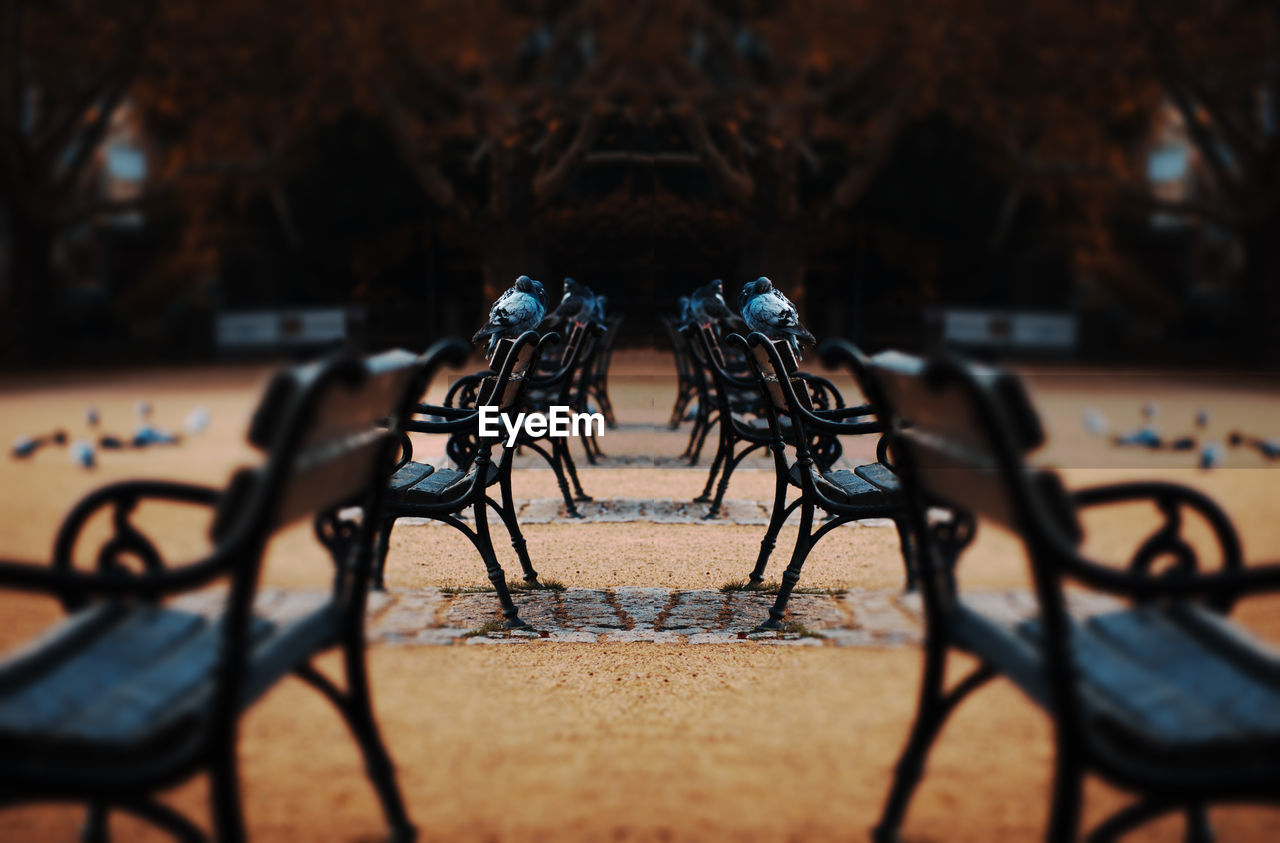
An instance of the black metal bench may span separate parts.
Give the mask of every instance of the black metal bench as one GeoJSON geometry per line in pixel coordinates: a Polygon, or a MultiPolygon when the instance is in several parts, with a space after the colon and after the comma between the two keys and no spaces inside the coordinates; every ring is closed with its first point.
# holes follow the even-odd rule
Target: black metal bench
{"type": "MultiPolygon", "coordinates": [[[[786,340],[772,341],[758,332],[746,338],[731,334],[728,341],[749,351],[747,359],[762,396],[770,450],[775,463],[776,489],[771,515],[749,583],[760,584],[782,525],[798,508],[802,514],[797,539],[764,628],[782,629],[787,604],[810,552],[822,537],[841,525],[868,518],[890,518],[897,527],[902,549],[908,591],[915,586],[914,549],[897,478],[889,464],[883,435],[877,445],[879,461],[846,469],[834,469],[832,454],[840,454],[829,443],[839,437],[884,434],[885,428],[872,403],[846,407],[831,382],[797,371],[798,364],[786,340]],[[826,511],[831,517],[815,529],[815,510],[826,511]],[[799,494],[789,506],[786,501],[789,487],[799,489],[799,494]],[[815,399],[829,396],[834,406],[815,406],[815,399]],[[794,463],[787,456],[788,446],[795,451],[794,463]]],[[[859,354],[849,346],[850,358],[864,393],[870,397],[859,354]]]]}
{"type": "MultiPolygon", "coordinates": [[[[578,390],[585,368],[597,349],[599,340],[605,329],[597,323],[589,321],[575,321],[571,323],[563,354],[558,363],[530,379],[530,388],[523,397],[520,409],[524,411],[546,413],[552,405],[570,407],[576,412],[585,411],[585,395],[578,390]]],[[[576,503],[593,500],[582,487],[567,439],[550,435],[549,431],[543,436],[534,436],[522,431],[518,441],[519,447],[532,449],[546,461],[555,474],[569,518],[581,518],[576,503]]]]}
{"type": "Polygon", "coordinates": [[[373,515],[380,509],[396,441],[384,420],[399,414],[420,361],[406,352],[392,352],[364,362],[348,357],[279,372],[271,382],[252,420],[247,439],[266,456],[260,466],[238,470],[224,490],[173,482],[121,481],[96,490],[71,510],[58,535],[51,566],[0,562],[0,586],[58,596],[71,613],[65,621],[0,665],[0,803],[79,800],[90,806],[85,839],[105,839],[108,810],[129,811],[187,840],[205,836],[195,824],[154,798],[154,794],[205,771],[210,777],[214,832],[219,840],[239,840],[245,833],[237,781],[236,738],[240,713],[289,673],[313,685],[338,708],[356,737],[395,838],[414,837],[371,707],[365,662],[364,623],[374,520],[342,516],[354,505],[373,515]],[[265,544],[278,529],[304,518],[314,518],[317,537],[329,551],[336,569],[333,590],[288,619],[256,616],[253,605],[265,544]],[[199,506],[212,512],[212,552],[199,561],[174,567],[130,519],[139,504],[152,501],[199,506]],[[88,521],[109,512],[114,531],[96,551],[94,571],[75,568],[72,557],[88,521]],[[222,610],[211,615],[184,609],[170,599],[217,582],[228,583],[222,610]],[[311,665],[313,655],[340,646],[347,676],[343,691],[311,665]]]}
{"type": "MultiPolygon", "coordinates": [[[[585,412],[589,400],[594,400],[605,419],[606,425],[610,428],[616,428],[617,420],[608,391],[608,376],[623,316],[614,315],[607,320],[595,351],[588,364],[584,369],[579,388],[581,392],[580,404],[585,412]]],[[[592,437],[587,453],[589,461],[594,464],[596,456],[600,456],[597,445],[592,437]]]]}
{"type": "Polygon", "coordinates": [[[949,358],[930,361],[889,353],[872,358],[871,371],[882,386],[892,425],[891,442],[920,551],[921,584],[926,625],[924,667],[917,717],[875,837],[894,841],[931,744],[951,710],[969,693],[996,675],[1008,678],[1051,715],[1054,725],[1056,757],[1048,840],[1071,841],[1079,834],[1082,778],[1091,772],[1138,798],[1093,830],[1090,840],[1110,840],[1159,814],[1185,812],[1188,840],[1212,839],[1204,806],[1215,801],[1276,801],[1280,796],[1280,657],[1226,619],[1232,604],[1245,595],[1280,589],[1280,566],[1244,567],[1237,533],[1222,509],[1196,490],[1165,482],[1125,483],[1067,492],[1055,472],[1027,466],[1026,456],[1044,441],[1040,421],[1016,376],[949,358]],[[1030,564],[1036,607],[1026,618],[993,613],[957,590],[955,570],[980,521],[1004,527],[1020,538],[1030,564]],[[1103,564],[1082,554],[1081,509],[1119,503],[1150,502],[1162,525],[1139,543],[1127,567],[1103,564]],[[1218,547],[1221,569],[1205,570],[1185,531],[1189,516],[1206,524],[1218,547]],[[1116,607],[1087,614],[1072,605],[1067,583],[1125,598],[1116,607]],[[968,677],[945,690],[946,657],[952,649],[970,653],[981,663],[968,677]]]}
{"type": "MultiPolygon", "coordinates": [[[[497,559],[489,532],[488,509],[493,508],[506,526],[526,583],[537,585],[537,578],[517,518],[511,479],[512,465],[518,445],[506,445],[507,433],[500,428],[497,438],[480,435],[481,407],[508,413],[522,404],[544,347],[559,341],[555,333],[541,337],[531,330],[515,340],[503,339],[497,344],[493,358],[497,373],[480,378],[467,408],[414,403],[407,408],[408,416],[400,422],[401,455],[390,480],[387,497],[378,520],[372,574],[375,587],[382,589],[390,536],[397,519],[405,517],[426,517],[446,523],[465,535],[477,549],[500,602],[508,628],[524,628],[509,592],[504,571],[497,559]],[[454,469],[437,467],[414,460],[409,432],[443,434],[468,441],[469,464],[454,469]],[[489,497],[489,489],[497,485],[502,503],[489,497]],[[469,511],[472,517],[470,526],[459,518],[469,511]],[[493,447],[502,448],[498,461],[492,459],[493,447]]],[[[423,366],[423,373],[413,386],[419,396],[426,389],[432,367],[423,366]]]]}
{"type": "MultiPolygon", "coordinates": [[[[768,445],[772,439],[767,407],[769,402],[743,352],[746,347],[739,335],[729,335],[735,343],[724,348],[720,343],[712,325],[697,325],[684,329],[693,336],[695,357],[703,367],[712,386],[710,393],[718,434],[717,447],[704,489],[694,502],[709,502],[711,506],[703,518],[710,519],[718,517],[731,478],[736,468],[747,455],[768,445]],[[727,352],[733,352],[737,360],[732,360],[727,352]]],[[[792,365],[793,377],[804,381],[804,391],[818,411],[834,413],[838,417],[847,412],[841,394],[829,380],[813,374],[797,371],[792,365]]],[[[809,446],[810,454],[817,464],[828,470],[839,458],[843,448],[838,438],[824,432],[813,433],[809,446]]],[[[789,415],[775,419],[783,428],[787,443],[793,441],[789,415]]]]}

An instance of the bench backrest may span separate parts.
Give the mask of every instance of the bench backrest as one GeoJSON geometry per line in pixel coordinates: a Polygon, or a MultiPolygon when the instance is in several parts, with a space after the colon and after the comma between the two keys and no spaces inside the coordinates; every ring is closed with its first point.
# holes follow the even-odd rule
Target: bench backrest
{"type": "Polygon", "coordinates": [[[900,472],[907,484],[916,484],[929,503],[935,503],[996,522],[1031,540],[1043,529],[1054,529],[1076,541],[1081,533],[1072,507],[1055,472],[1028,468],[1024,457],[1045,442],[1043,428],[1020,379],[1003,370],[948,358],[929,361],[896,352],[884,352],[871,358],[870,369],[879,386],[893,423],[892,445],[902,463],[900,472]]]}
{"type": "Polygon", "coordinates": [[[526,378],[535,362],[535,350],[538,344],[526,335],[516,339],[505,338],[499,341],[489,359],[492,369],[497,373],[484,379],[478,392],[477,406],[493,406],[503,411],[513,409],[519,402],[527,386],[526,378]]]}
{"type": "Polygon", "coordinates": [[[267,455],[263,465],[238,471],[221,500],[212,530],[214,541],[251,536],[262,539],[275,530],[299,519],[358,501],[377,481],[377,474],[387,454],[390,435],[385,421],[400,415],[411,384],[421,365],[417,356],[405,351],[393,351],[362,361],[347,356],[279,371],[271,380],[249,426],[248,442],[267,455]]]}

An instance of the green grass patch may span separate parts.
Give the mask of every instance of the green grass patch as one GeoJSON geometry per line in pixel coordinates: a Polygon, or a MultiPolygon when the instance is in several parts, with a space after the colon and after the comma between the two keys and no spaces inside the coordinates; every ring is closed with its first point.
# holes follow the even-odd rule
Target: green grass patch
{"type": "MultiPolygon", "coordinates": [[[[548,578],[537,583],[529,583],[522,580],[510,580],[506,583],[509,592],[544,591],[563,591],[567,588],[563,583],[552,578],[548,578]]],[[[441,588],[441,592],[447,595],[453,596],[465,594],[488,593],[495,593],[496,589],[491,585],[477,585],[475,586],[447,586],[441,588]]]]}
{"type": "MultiPolygon", "coordinates": [[[[739,592],[769,594],[776,595],[780,589],[780,584],[775,581],[768,581],[753,583],[748,580],[735,580],[724,584],[719,589],[721,593],[732,593],[739,592]]],[[[840,596],[846,594],[848,590],[843,588],[825,588],[802,586],[797,586],[792,593],[797,594],[817,594],[831,596],[840,596]]]]}
{"type": "Polygon", "coordinates": [[[503,622],[498,620],[491,620],[477,628],[464,633],[461,638],[482,637],[486,637],[493,633],[502,632],[506,631],[503,622]]]}

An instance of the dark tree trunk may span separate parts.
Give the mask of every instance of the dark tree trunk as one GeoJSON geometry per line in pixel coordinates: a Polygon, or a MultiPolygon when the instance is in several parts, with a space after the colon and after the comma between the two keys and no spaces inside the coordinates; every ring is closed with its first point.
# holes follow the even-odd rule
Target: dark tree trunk
{"type": "Polygon", "coordinates": [[[10,250],[9,278],[10,288],[5,317],[8,327],[3,345],[5,359],[21,365],[29,365],[39,360],[42,351],[50,342],[51,321],[54,279],[53,253],[56,231],[48,222],[12,210],[9,220],[10,250]]]}
{"type": "Polygon", "coordinates": [[[1241,333],[1248,345],[1251,364],[1274,365],[1280,362],[1280,331],[1276,327],[1280,312],[1280,241],[1276,240],[1280,228],[1280,213],[1273,213],[1262,223],[1252,226],[1242,234],[1245,257],[1242,282],[1241,316],[1245,323],[1241,333]]]}

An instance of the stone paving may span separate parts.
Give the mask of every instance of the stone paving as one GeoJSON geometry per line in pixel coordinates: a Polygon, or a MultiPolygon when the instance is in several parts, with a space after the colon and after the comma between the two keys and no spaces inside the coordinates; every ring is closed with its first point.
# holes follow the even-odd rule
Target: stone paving
{"type": "MultiPolygon", "coordinates": [[[[720,516],[712,520],[704,519],[710,504],[670,499],[643,500],[614,498],[580,502],[576,505],[583,518],[574,520],[582,523],[621,522],[644,522],[668,524],[725,524],[762,526],[768,524],[771,504],[742,499],[725,499],[720,516]]],[[[561,498],[538,498],[519,505],[518,519],[521,524],[541,524],[562,521],[568,517],[561,498]]],[[[844,529],[860,527],[894,527],[892,519],[870,518],[846,525],[844,529]]],[[[440,522],[422,518],[402,518],[397,521],[397,526],[445,526],[440,522]]]]}
{"type": "MultiPolygon", "coordinates": [[[[920,595],[884,590],[854,590],[837,593],[794,593],[789,606],[785,632],[755,631],[774,599],[772,594],[757,592],[622,587],[605,589],[519,590],[512,594],[531,630],[501,630],[499,606],[493,591],[424,589],[370,593],[367,639],[373,645],[449,645],[510,644],[523,642],[598,643],[648,642],[697,645],[730,643],[817,646],[888,647],[918,645],[921,640],[920,595]]],[[[258,596],[255,612],[279,621],[294,620],[325,602],[327,591],[264,589],[258,596]]],[[[1027,591],[999,591],[966,595],[967,603],[996,620],[1017,621],[1035,613],[1035,600],[1027,591]]],[[[226,593],[212,589],[179,600],[180,608],[210,614],[219,610],[226,593]]],[[[1116,602],[1102,595],[1081,594],[1071,596],[1072,611],[1087,615],[1116,608],[1116,602]]]]}

